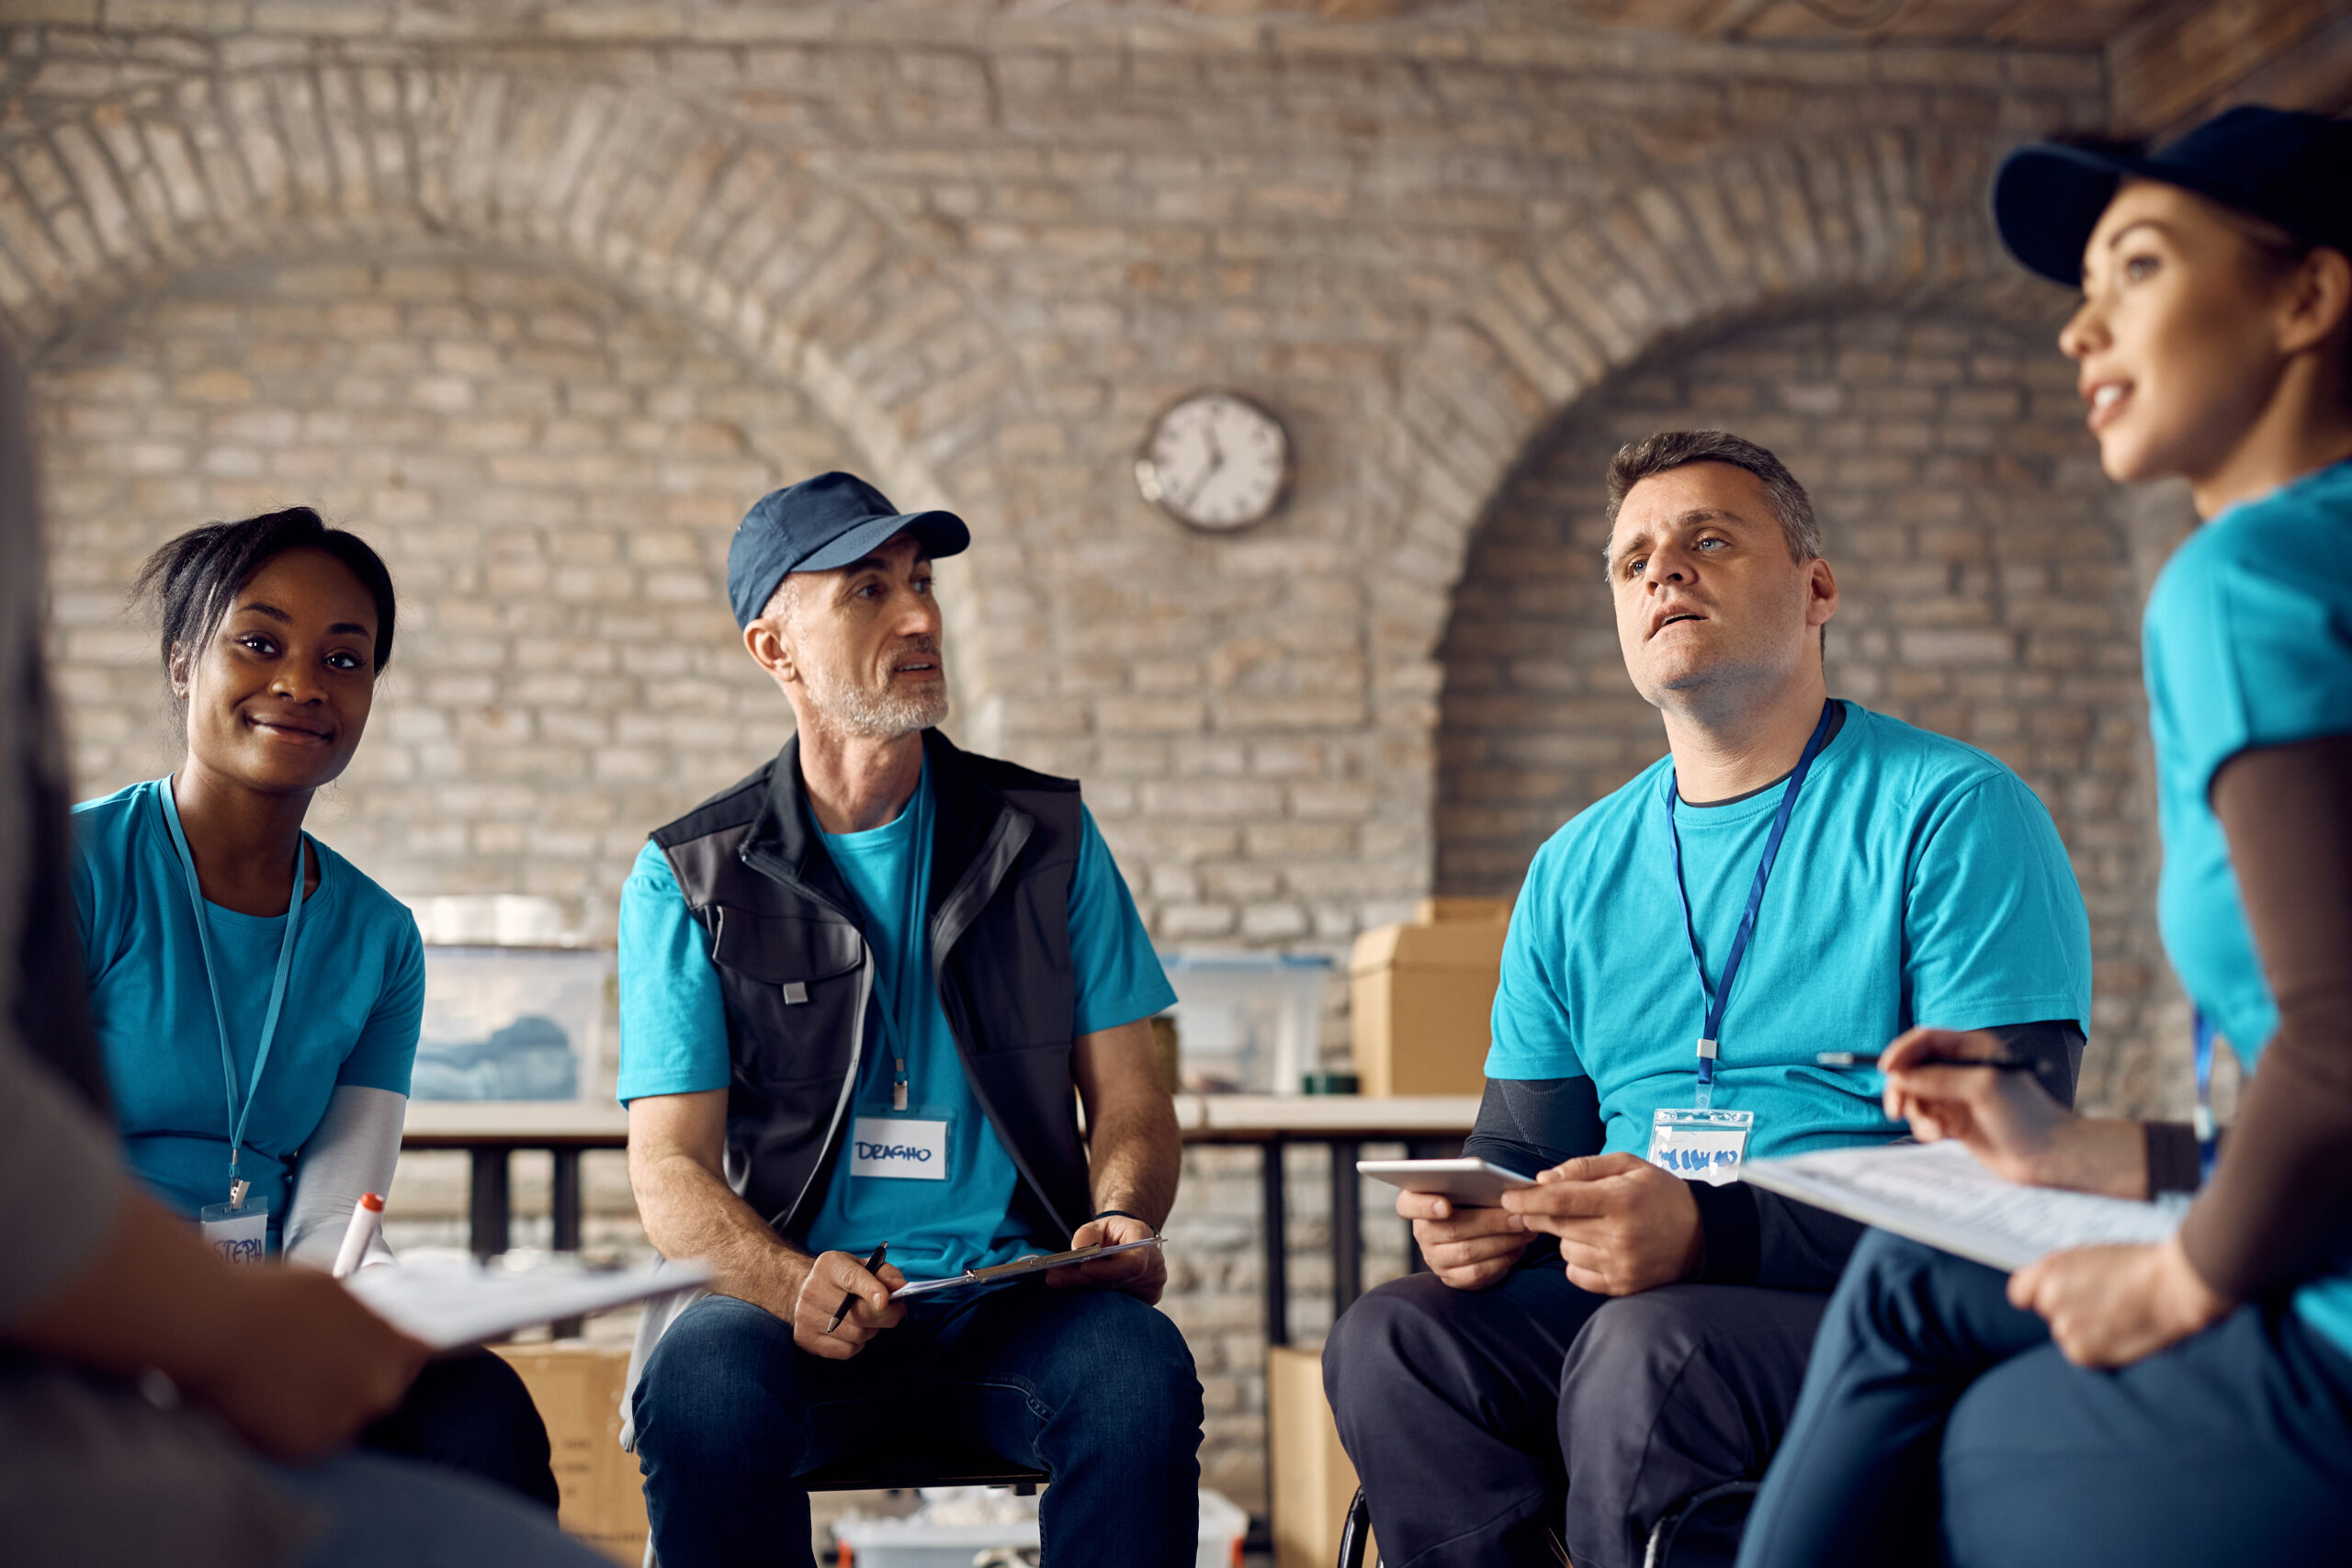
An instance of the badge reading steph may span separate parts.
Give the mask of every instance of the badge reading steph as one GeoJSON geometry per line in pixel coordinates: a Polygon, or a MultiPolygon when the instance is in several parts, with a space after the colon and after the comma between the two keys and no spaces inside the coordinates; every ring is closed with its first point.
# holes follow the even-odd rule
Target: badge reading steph
{"type": "Polygon", "coordinates": [[[947,1180],[947,1121],[928,1118],[854,1117],[852,1131],[852,1176],[939,1180],[947,1180]]]}
{"type": "Polygon", "coordinates": [[[204,1240],[231,1264],[258,1264],[265,1260],[266,1250],[266,1206],[257,1201],[242,1211],[232,1211],[227,1204],[207,1206],[200,1215],[200,1227],[204,1240]]]}

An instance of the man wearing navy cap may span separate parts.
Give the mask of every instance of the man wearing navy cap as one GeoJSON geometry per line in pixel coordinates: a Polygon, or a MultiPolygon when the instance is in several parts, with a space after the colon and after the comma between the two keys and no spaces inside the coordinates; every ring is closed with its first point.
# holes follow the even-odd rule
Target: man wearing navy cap
{"type": "Polygon", "coordinates": [[[969,546],[966,523],[942,510],[902,513],[865,480],[834,471],[768,494],[751,509],[729,547],[728,592],[747,653],[783,688],[797,728],[773,761],[653,834],[625,885],[620,910],[620,1100],[629,1108],[631,1182],[648,1235],[665,1256],[705,1260],[711,1291],[646,1316],[623,1414],[643,1472],[655,1548],[663,1566],[812,1561],[807,1491],[794,1483],[818,1470],[941,1476],[1015,1463],[1050,1472],[1039,1519],[1049,1556],[1193,1562],[1202,1394],[1182,1335],[1155,1309],[1166,1274],[1156,1246],[1009,1283],[891,1300],[896,1287],[1069,1247],[1150,1240],[1173,1202],[1181,1147],[1147,1021],[1175,999],[1076,784],[962,751],[937,730],[949,707],[931,562],[969,546]]]}

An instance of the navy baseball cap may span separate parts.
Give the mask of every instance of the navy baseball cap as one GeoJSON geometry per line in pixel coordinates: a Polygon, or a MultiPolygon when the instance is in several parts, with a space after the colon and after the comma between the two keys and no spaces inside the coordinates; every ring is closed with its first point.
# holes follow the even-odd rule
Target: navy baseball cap
{"type": "Polygon", "coordinates": [[[738,626],[747,627],[761,613],[788,572],[831,570],[860,560],[902,531],[909,531],[933,560],[958,553],[969,547],[969,527],[954,513],[938,510],[902,514],[876,487],[847,472],[831,471],[764,495],[748,512],[733,536],[729,553],[726,588],[738,626]]]}
{"type": "Polygon", "coordinates": [[[2131,148],[2044,142],[2012,151],[1996,175],[1993,212],[2005,246],[2029,269],[2071,288],[2080,285],[2083,253],[2105,209],[2125,177],[2141,177],[2174,185],[2275,224],[2303,243],[2352,252],[2352,122],[2318,114],[2245,106],[2227,110],[2151,155],[2131,148]]]}

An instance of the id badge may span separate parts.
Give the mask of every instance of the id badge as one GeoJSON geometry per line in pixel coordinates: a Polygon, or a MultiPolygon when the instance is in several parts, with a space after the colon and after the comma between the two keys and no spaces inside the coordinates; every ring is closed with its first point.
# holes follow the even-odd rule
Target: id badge
{"type": "Polygon", "coordinates": [[[198,1211],[200,1227],[205,1243],[214,1248],[231,1264],[259,1264],[265,1260],[266,1250],[268,1203],[266,1197],[249,1195],[242,1207],[226,1202],[205,1205],[198,1211]]]}
{"type": "Polygon", "coordinates": [[[1650,1162],[1677,1176],[1719,1185],[1735,1179],[1755,1122],[1754,1112],[1713,1110],[1659,1110],[1654,1113],[1652,1137],[1647,1157],[1650,1162]]]}
{"type": "Polygon", "coordinates": [[[853,1177],[940,1181],[950,1179],[949,1136],[953,1116],[929,1107],[916,1107],[906,1112],[871,1111],[853,1117],[850,1173],[853,1177]]]}

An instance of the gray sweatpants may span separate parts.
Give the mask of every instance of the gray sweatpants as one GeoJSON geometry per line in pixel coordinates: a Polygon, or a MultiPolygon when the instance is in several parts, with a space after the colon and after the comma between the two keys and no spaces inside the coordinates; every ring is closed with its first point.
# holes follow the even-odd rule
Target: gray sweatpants
{"type": "Polygon", "coordinates": [[[1679,1500],[1715,1483],[1760,1477],[1788,1424],[1827,1295],[1747,1286],[1684,1283],[1626,1298],[1598,1297],[1568,1284],[1556,1258],[1525,1264],[1486,1292],[1459,1292],[1423,1273],[1371,1291],[1340,1319],[1324,1350],[1324,1377],[1341,1438],[1365,1488],[1382,1555],[1391,1568],[1557,1562],[1544,1537],[1557,1530],[1577,1568],[1638,1568],[1650,1527],[1679,1500]]]}

